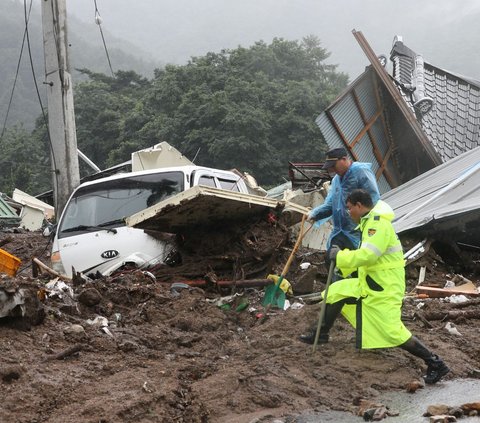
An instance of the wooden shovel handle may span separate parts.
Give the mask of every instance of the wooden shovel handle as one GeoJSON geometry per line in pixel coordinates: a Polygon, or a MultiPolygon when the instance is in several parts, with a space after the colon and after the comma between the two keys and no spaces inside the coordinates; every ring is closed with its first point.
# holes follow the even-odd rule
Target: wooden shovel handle
{"type": "Polygon", "coordinates": [[[304,226],[304,223],[306,219],[306,215],[304,214],[302,218],[301,224],[300,233],[295,244],[289,257],[285,265],[281,274],[284,277],[288,271],[295,254],[299,247],[304,236],[311,228],[311,226],[304,234],[303,230],[304,226]]]}

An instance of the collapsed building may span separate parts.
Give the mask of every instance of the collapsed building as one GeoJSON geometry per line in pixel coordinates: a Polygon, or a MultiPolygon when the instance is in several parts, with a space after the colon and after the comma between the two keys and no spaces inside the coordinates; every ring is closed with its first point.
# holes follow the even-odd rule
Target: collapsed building
{"type": "Polygon", "coordinates": [[[480,203],[475,188],[478,184],[480,155],[480,81],[453,73],[429,63],[419,54],[407,47],[400,36],[395,36],[390,56],[392,66],[391,74],[387,73],[388,58],[384,55],[376,55],[361,32],[353,30],[353,34],[370,62],[365,70],[317,119],[317,125],[330,148],[345,147],[354,160],[372,163],[382,197],[393,207],[396,214],[396,228],[398,232],[417,231],[425,226],[422,234],[436,232],[436,236],[466,242],[475,242],[478,238],[477,228],[480,218],[480,203]],[[452,239],[452,228],[457,228],[452,239]]]}
{"type": "MultiPolygon", "coordinates": [[[[464,172],[471,178],[475,175],[476,169],[468,170],[478,162],[472,148],[479,146],[479,123],[480,82],[447,71],[429,64],[423,57],[407,47],[399,36],[395,38],[390,57],[392,64],[392,75],[387,72],[387,56],[375,54],[361,32],[353,31],[354,35],[370,62],[370,66],[317,118],[317,124],[330,148],[345,147],[354,160],[372,163],[380,189],[403,223],[397,223],[397,231],[417,230],[423,220],[418,219],[413,227],[400,227],[408,220],[405,214],[418,216],[419,207],[435,222],[434,231],[439,231],[439,212],[430,210],[432,199],[425,194],[442,190],[433,197],[437,203],[444,203],[446,193],[455,200],[449,203],[451,207],[442,209],[442,220],[455,215],[456,222],[468,215],[468,222],[462,221],[464,238],[463,242],[474,242],[475,237],[465,235],[478,219],[478,202],[472,200],[476,193],[470,192],[468,213],[455,206],[460,203],[458,199],[465,192],[458,189],[465,185],[464,172]],[[427,178],[427,173],[461,154],[465,154],[465,158],[451,164],[442,172],[444,185],[439,185],[438,172],[427,178]],[[426,180],[433,184],[425,191],[426,180]]],[[[245,199],[222,198],[218,204],[211,204],[213,196],[203,191],[192,196],[195,200],[207,198],[192,212],[187,205],[190,200],[179,197],[180,204],[175,209],[170,201],[158,207],[147,218],[145,213],[131,225],[151,230],[190,232],[184,228],[198,226],[201,219],[203,227],[208,220],[215,221],[242,217],[244,209],[240,206],[245,199]],[[231,199],[233,206],[223,210],[231,199]],[[187,215],[186,223],[180,221],[187,215]],[[180,229],[174,229],[178,222],[180,229]]],[[[312,207],[322,202],[326,194],[323,183],[329,176],[315,163],[289,163],[292,189],[301,188],[293,197],[284,199],[304,207],[312,207]]],[[[178,152],[163,142],[153,148],[134,153],[129,164],[131,171],[158,168],[175,159],[180,166],[190,163],[178,152]]],[[[303,246],[323,250],[331,228],[328,224],[314,229],[304,239],[303,246]]],[[[259,193],[260,187],[249,186],[250,193],[262,196],[246,199],[248,213],[254,213],[253,203],[260,202],[262,207],[272,210],[278,207],[278,202],[270,203],[268,199],[260,199],[266,192],[259,193]]],[[[278,199],[271,189],[267,195],[278,199]]],[[[103,172],[92,179],[107,174],[103,172]]],[[[448,239],[448,230],[443,237],[448,239]]],[[[117,168],[108,171],[117,172],[117,168]]]]}
{"type": "MultiPolygon", "coordinates": [[[[218,298],[227,286],[231,294],[240,283],[271,270],[275,258],[285,256],[288,237],[280,221],[272,218],[270,210],[280,212],[276,218],[297,218],[306,211],[298,206],[240,193],[226,194],[210,188],[195,187],[128,218],[130,224],[149,230],[175,230],[180,236],[179,250],[188,254],[172,256],[165,273],[136,270],[93,280],[74,278],[68,286],[57,279],[46,283],[45,279],[18,278],[0,289],[0,316],[23,316],[32,309],[28,322],[34,325],[44,322],[41,328],[22,335],[4,329],[2,351],[5,361],[0,374],[6,393],[2,415],[30,421],[40,416],[62,422],[66,414],[104,420],[161,419],[165,421],[231,421],[232,417],[285,416],[285,403],[293,412],[322,408],[354,412],[365,417],[363,404],[357,411],[357,399],[383,392],[401,389],[407,383],[408,396],[424,385],[416,381],[423,371],[398,349],[395,353],[376,352],[354,353],[349,329],[339,321],[335,342],[316,356],[304,352],[294,343],[302,324],[319,314],[316,308],[294,307],[260,326],[263,307],[252,290],[218,298]],[[213,294],[184,283],[164,284],[180,273],[192,283],[207,275],[209,283],[221,288],[213,294]],[[227,231],[240,216],[255,218],[257,232],[250,227],[239,227],[236,235],[227,231]],[[208,245],[209,261],[202,264],[194,252],[208,245]],[[234,284],[224,285],[212,275],[212,268],[218,277],[228,273],[234,284]],[[197,236],[193,231],[203,225],[209,229],[197,236]]],[[[357,107],[355,125],[334,108],[342,104],[341,98],[329,108],[332,114],[343,126],[329,128],[336,135],[326,139],[330,143],[348,141],[353,159],[373,162],[385,198],[397,211],[397,230],[401,233],[435,230],[464,243],[478,240],[478,197],[476,193],[480,148],[464,152],[451,160],[443,158],[416,117],[416,108],[435,110],[426,98],[405,100],[402,94],[389,100],[390,113],[383,98],[357,92],[350,100],[376,109],[368,115],[366,106],[357,107]],[[403,105],[405,114],[394,115],[403,105]]],[[[435,344],[441,356],[446,358],[453,378],[479,378],[477,338],[478,300],[451,302],[407,296],[403,315],[416,334],[435,344]]],[[[26,237],[15,242],[11,251],[27,260],[34,254],[47,255],[39,240],[35,249],[28,234],[18,234],[26,237]]],[[[302,177],[317,187],[317,172],[294,163],[296,181],[303,185],[302,177]]],[[[302,272],[316,272],[317,264],[310,253],[301,252],[302,272]]],[[[360,85],[367,90],[369,83],[380,83],[372,94],[390,95],[373,73],[360,85]]],[[[469,403],[470,409],[477,413],[479,403],[469,403]]],[[[6,217],[17,218],[9,209],[6,217]]],[[[387,410],[383,405],[370,411],[387,410]]]]}
{"type": "Polygon", "coordinates": [[[458,75],[428,63],[423,57],[407,47],[399,36],[395,37],[390,57],[392,64],[392,75],[387,72],[387,56],[376,55],[361,32],[352,32],[371,63],[316,120],[322,134],[330,148],[345,147],[354,160],[370,162],[377,177],[380,191],[384,193],[445,162],[480,145],[480,81],[458,75]]]}

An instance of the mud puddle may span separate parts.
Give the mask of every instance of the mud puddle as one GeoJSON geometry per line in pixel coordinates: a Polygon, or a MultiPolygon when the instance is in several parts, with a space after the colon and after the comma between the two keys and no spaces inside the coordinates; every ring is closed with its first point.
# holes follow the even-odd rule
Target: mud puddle
{"type": "MultiPolygon", "coordinates": [[[[467,403],[480,401],[480,380],[474,379],[458,379],[439,383],[434,386],[428,386],[424,389],[417,390],[414,394],[403,392],[390,392],[381,395],[375,401],[385,404],[390,410],[399,412],[399,416],[386,418],[385,421],[390,421],[399,423],[422,422],[429,422],[428,417],[422,417],[429,405],[440,404],[444,404],[450,406],[458,406],[467,403]]],[[[299,415],[296,419],[296,423],[358,423],[363,421],[362,417],[344,412],[329,411],[324,413],[307,413],[299,415]]],[[[468,417],[461,418],[466,423],[475,423],[480,422],[480,416],[468,417]]]]}
{"type": "MultiPolygon", "coordinates": [[[[459,379],[442,382],[424,389],[417,390],[414,395],[406,392],[390,392],[381,396],[380,402],[387,405],[392,409],[398,411],[400,414],[397,420],[402,422],[423,421],[428,422],[428,418],[420,419],[429,405],[438,404],[444,404],[450,406],[460,406],[466,403],[478,402],[480,399],[480,380],[474,379],[459,379]]],[[[460,419],[466,423],[473,423],[480,422],[480,417],[465,417],[460,419]]]]}

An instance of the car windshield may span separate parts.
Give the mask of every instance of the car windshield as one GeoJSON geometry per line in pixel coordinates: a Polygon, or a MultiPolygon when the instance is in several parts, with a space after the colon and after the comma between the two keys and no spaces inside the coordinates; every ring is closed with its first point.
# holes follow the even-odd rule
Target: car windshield
{"type": "Polygon", "coordinates": [[[161,201],[184,190],[184,177],[182,172],[176,171],[128,177],[99,183],[81,188],[77,191],[67,205],[60,227],[58,236],[60,238],[90,231],[95,227],[116,227],[125,225],[124,219],[161,201]]]}

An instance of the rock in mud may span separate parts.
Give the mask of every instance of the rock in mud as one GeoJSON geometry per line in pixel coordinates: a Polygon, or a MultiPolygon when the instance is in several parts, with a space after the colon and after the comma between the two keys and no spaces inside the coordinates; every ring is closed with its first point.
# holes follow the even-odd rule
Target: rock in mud
{"type": "Polygon", "coordinates": [[[94,306],[100,303],[102,299],[102,297],[98,290],[94,288],[87,288],[83,290],[82,290],[78,296],[78,301],[83,304],[87,306],[94,306]]]}
{"type": "Polygon", "coordinates": [[[18,380],[23,372],[21,367],[19,366],[3,366],[5,367],[0,367],[0,377],[3,382],[8,383],[12,382],[14,380],[18,380]]]}

